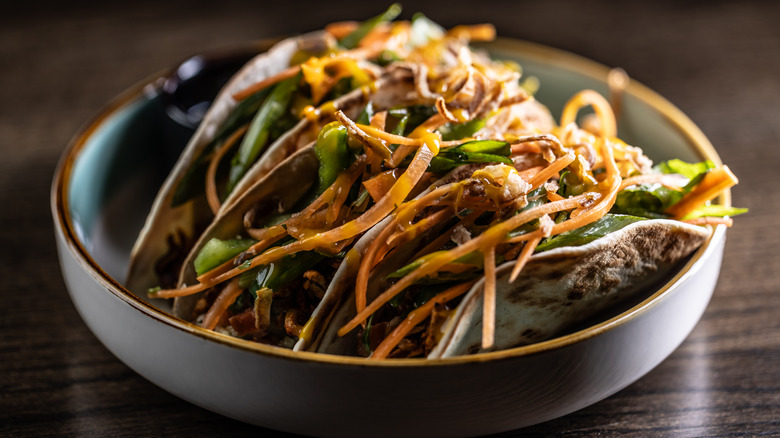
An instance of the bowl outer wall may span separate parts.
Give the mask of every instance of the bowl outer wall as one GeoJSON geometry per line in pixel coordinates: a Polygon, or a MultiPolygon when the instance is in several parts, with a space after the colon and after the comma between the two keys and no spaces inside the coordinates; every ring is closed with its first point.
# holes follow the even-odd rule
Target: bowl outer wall
{"type": "MultiPolygon", "coordinates": [[[[425,436],[465,436],[510,430],[561,416],[601,400],[639,378],[659,363],[682,342],[699,319],[715,286],[725,239],[724,229],[717,230],[710,245],[689,263],[690,269],[678,276],[679,280],[634,308],[591,329],[528,348],[442,362],[409,361],[378,364],[340,358],[325,358],[310,354],[275,353],[273,348],[248,348],[244,343],[210,332],[155,311],[130,294],[99,267],[76,238],[64,201],[64,181],[74,158],[66,156],[79,148],[71,146],[58,169],[51,194],[58,248],[64,277],[75,305],[85,322],[107,348],[134,370],[162,388],[203,407],[240,420],[280,430],[315,435],[346,436],[407,434],[411,429],[425,436]]],[[[717,159],[708,143],[695,137],[702,134],[694,128],[694,142],[717,159]]],[[[100,118],[79,136],[82,140],[101,122],[100,118]]],[[[118,109],[115,104],[106,113],[118,109]]]]}
{"type": "Polygon", "coordinates": [[[690,333],[707,305],[717,278],[724,240],[709,246],[700,260],[651,311],[645,311],[611,329],[570,344],[525,355],[508,356],[493,360],[479,360],[409,366],[368,366],[364,364],[315,361],[304,355],[299,359],[281,355],[263,354],[222,343],[171,326],[168,322],[138,310],[111,292],[114,287],[76,256],[59,228],[56,236],[64,276],[74,304],[91,330],[113,354],[148,380],[175,395],[210,410],[246,422],[283,431],[320,436],[365,436],[367,430],[375,436],[396,436],[414,431],[421,436],[471,436],[512,430],[562,416],[602,400],[638,379],[667,357],[690,333]]]}

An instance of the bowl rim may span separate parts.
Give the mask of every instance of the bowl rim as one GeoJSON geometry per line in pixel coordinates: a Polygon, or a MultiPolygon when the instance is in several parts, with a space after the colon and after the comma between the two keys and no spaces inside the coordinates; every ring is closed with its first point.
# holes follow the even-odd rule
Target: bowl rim
{"type": "MultiPolygon", "coordinates": [[[[673,291],[673,287],[697,269],[698,263],[707,252],[713,248],[713,243],[725,238],[725,228],[722,224],[715,228],[707,241],[673,277],[652,294],[630,308],[608,319],[574,332],[534,344],[473,355],[435,359],[417,358],[398,360],[368,360],[364,358],[332,355],[302,351],[294,351],[241,339],[209,330],[171,315],[136,296],[110,275],[94,260],[78,237],[70,214],[68,189],[73,168],[78,157],[93,134],[108,118],[140,97],[149,90],[157,89],[176,67],[170,67],[147,77],[114,97],[77,131],[64,150],[55,170],[50,193],[50,202],[55,224],[69,250],[85,271],[114,296],[145,316],[171,328],[248,353],[269,356],[276,359],[313,362],[346,366],[369,367],[397,367],[444,366],[490,362],[539,354],[585,341],[630,322],[656,306],[673,291]]],[[[494,41],[480,46],[499,51],[520,53],[524,56],[557,68],[572,70],[589,78],[604,82],[610,69],[606,65],[565,50],[514,38],[499,37],[494,41]]],[[[632,78],[625,91],[656,111],[677,129],[697,153],[719,165],[721,160],[708,138],[681,110],[659,94],[632,78]]],[[[251,49],[265,51],[279,38],[244,43],[198,53],[204,55],[251,49]]],[[[726,190],[718,199],[722,205],[731,205],[730,190],[726,190]]]]}

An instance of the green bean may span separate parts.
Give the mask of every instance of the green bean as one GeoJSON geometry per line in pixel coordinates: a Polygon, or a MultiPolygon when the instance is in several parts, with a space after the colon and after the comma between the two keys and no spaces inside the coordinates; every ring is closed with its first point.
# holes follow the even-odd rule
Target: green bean
{"type": "Polygon", "coordinates": [[[292,96],[297,89],[300,78],[300,74],[277,83],[253,119],[249,128],[236,154],[232,159],[228,185],[228,193],[232,191],[240,180],[263,151],[269,142],[271,128],[284,116],[289,107],[292,96]]]}

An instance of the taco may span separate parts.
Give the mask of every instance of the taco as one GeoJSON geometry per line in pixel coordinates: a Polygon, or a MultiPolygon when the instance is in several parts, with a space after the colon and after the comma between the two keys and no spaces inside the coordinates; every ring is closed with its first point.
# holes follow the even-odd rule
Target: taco
{"type": "Polygon", "coordinates": [[[422,48],[428,56],[411,51],[407,59],[387,65],[385,80],[374,90],[357,118],[339,110],[332,113],[336,120],[322,127],[314,144],[298,150],[222,208],[194,246],[182,267],[177,287],[152,291],[150,297],[175,298],[174,313],[181,318],[197,321],[206,327],[268,344],[299,349],[313,348],[352,280],[358,261],[355,257],[365,245],[356,241],[390,214],[397,205],[427,189],[431,181],[457,167],[474,163],[510,163],[511,146],[507,140],[479,140],[500,132],[507,137],[552,129],[554,124],[548,110],[518,85],[519,71],[515,65],[497,62],[469,50],[463,28],[457,34],[445,33],[422,48]],[[451,64],[461,65],[467,59],[469,68],[451,69],[451,64]],[[446,148],[434,158],[431,149],[446,148]],[[454,48],[459,57],[449,56],[454,48]],[[446,94],[431,89],[448,89],[446,94]]]}
{"type": "MultiPolygon", "coordinates": [[[[522,295],[513,285],[534,282],[535,271],[550,277],[581,265],[601,270],[592,289],[581,288],[581,305],[594,312],[654,281],[653,270],[665,275],[710,233],[700,225],[729,224],[737,210],[710,205],[709,201],[737,181],[726,167],[706,163],[688,164],[673,160],[654,167],[641,150],[616,138],[616,120],[606,99],[591,90],[578,93],[564,108],[559,126],[521,84],[519,67],[471,50],[467,40],[484,36],[486,27],[459,27],[431,35],[385,67],[386,74],[402,79],[376,89],[356,117],[339,110],[332,111],[334,120],[321,128],[313,145],[300,149],[224,206],[189,254],[176,287],[150,291],[150,298],[175,298],[176,315],[212,329],[268,344],[327,353],[381,357],[443,356],[473,352],[474,329],[480,326],[481,351],[522,343],[514,325],[502,332],[505,317],[523,313],[507,301],[522,295]],[[640,269],[619,256],[603,263],[589,261],[595,248],[604,248],[605,242],[618,243],[634,250],[640,269]],[[646,250],[642,243],[657,232],[674,252],[646,250]],[[580,107],[593,106],[596,115],[585,130],[575,123],[580,107]],[[481,316],[476,314],[480,298],[485,304],[481,316]],[[576,250],[554,248],[581,246],[576,250]]],[[[534,341],[567,329],[574,319],[568,315],[547,331],[536,324],[518,333],[534,341]]],[[[552,303],[561,292],[546,284],[542,292],[528,291],[530,298],[552,303]]],[[[572,307],[559,300],[554,306],[572,307]]],[[[575,297],[569,286],[566,297],[575,297]]]]}
{"type": "Polygon", "coordinates": [[[341,110],[353,116],[363,107],[367,98],[379,88],[399,80],[397,73],[385,74],[378,57],[381,52],[395,48],[394,41],[381,37],[382,24],[396,17],[401,10],[392,6],[387,12],[358,26],[349,27],[353,30],[337,38],[331,32],[321,31],[283,40],[248,62],[219,93],[158,193],[145,223],[133,247],[126,285],[130,290],[139,292],[156,285],[174,286],[176,277],[165,274],[175,272],[199,235],[223,206],[229,203],[289,155],[312,141],[321,127],[331,121],[334,110],[341,110]]]}
{"type": "Polygon", "coordinates": [[[745,210],[710,205],[708,201],[737,181],[725,165],[717,167],[709,162],[689,164],[674,160],[653,167],[641,150],[614,138],[614,120],[607,101],[589,90],[576,95],[564,108],[563,124],[548,135],[530,135],[518,139],[512,165],[461,166],[414,200],[407,201],[367,235],[355,281],[355,294],[345,301],[325,333],[317,351],[329,354],[368,356],[377,359],[388,357],[444,357],[502,349],[545,340],[565,332],[603,310],[627,300],[638,299],[672,276],[694,250],[707,240],[711,229],[701,225],[732,224],[729,217],[745,210]],[[577,110],[586,104],[596,107],[599,133],[586,132],[574,123],[577,110]]]}

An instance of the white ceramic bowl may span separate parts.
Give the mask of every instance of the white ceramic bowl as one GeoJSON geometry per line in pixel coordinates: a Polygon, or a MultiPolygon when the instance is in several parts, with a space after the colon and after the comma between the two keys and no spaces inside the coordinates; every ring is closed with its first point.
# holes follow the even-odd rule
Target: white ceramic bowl
{"type": "MultiPolygon", "coordinates": [[[[148,302],[128,292],[122,284],[131,246],[175,151],[166,159],[160,159],[166,133],[160,101],[155,95],[160,80],[149,80],[122,94],[78,134],[66,150],[53,180],[51,204],[62,271],[73,301],[87,325],[108,349],[135,371],[162,388],[197,405],[232,418],[283,431],[322,436],[408,436],[410,431],[421,436],[470,436],[516,429],[562,416],[602,400],[640,378],[667,357],[685,339],[700,318],[710,298],[718,276],[725,237],[722,226],[671,281],[638,304],[614,313],[586,328],[539,344],[476,356],[433,361],[413,360],[367,362],[361,359],[292,352],[229,337],[206,330],[166,314],[164,304],[148,302]]],[[[706,159],[721,162],[707,139],[685,115],[657,94],[633,81],[626,90],[619,135],[630,143],[641,146],[654,161],[676,157],[690,161],[706,159]]],[[[496,56],[519,61],[527,75],[539,76],[542,85],[537,97],[557,115],[566,99],[582,88],[593,88],[605,94],[608,68],[571,54],[525,42],[500,40],[487,46],[496,56]]],[[[730,204],[728,193],[719,202],[730,204]]]]}

